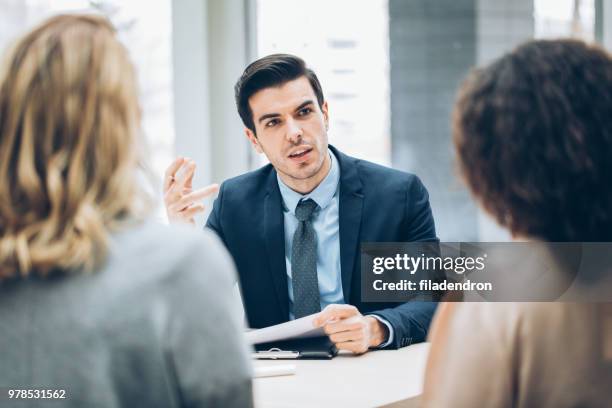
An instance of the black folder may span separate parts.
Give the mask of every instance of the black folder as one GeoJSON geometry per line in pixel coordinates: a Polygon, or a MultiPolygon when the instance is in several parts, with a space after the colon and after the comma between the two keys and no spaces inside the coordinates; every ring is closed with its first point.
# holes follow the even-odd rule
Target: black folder
{"type": "Polygon", "coordinates": [[[330,359],[337,355],[337,350],[335,346],[330,340],[328,336],[318,336],[320,337],[302,338],[271,342],[254,345],[255,349],[254,357],[264,359],[330,359]]]}

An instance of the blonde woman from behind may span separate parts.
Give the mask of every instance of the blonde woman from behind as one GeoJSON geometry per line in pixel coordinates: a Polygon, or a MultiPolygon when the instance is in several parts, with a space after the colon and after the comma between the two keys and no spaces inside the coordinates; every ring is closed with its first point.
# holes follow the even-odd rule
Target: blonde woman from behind
{"type": "Polygon", "coordinates": [[[211,234],[158,226],[146,221],[150,205],[137,179],[138,154],[144,142],[139,139],[140,115],[134,70],[124,47],[120,44],[110,23],[102,17],[89,15],[63,15],[50,18],[18,40],[5,57],[0,72],[0,351],[0,385],[2,406],[21,406],[21,399],[39,400],[61,399],[61,407],[108,407],[251,406],[252,398],[249,361],[242,338],[240,317],[232,306],[233,264],[221,244],[211,234]]]}

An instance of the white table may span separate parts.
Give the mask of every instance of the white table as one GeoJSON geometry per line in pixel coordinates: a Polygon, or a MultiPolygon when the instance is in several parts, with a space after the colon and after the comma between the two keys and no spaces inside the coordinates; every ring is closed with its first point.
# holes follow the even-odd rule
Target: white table
{"type": "Polygon", "coordinates": [[[372,351],[360,356],[342,354],[331,360],[276,360],[254,360],[255,367],[260,366],[296,364],[297,368],[296,375],[259,378],[254,379],[254,387],[256,407],[261,408],[316,407],[375,407],[393,404],[400,406],[410,405],[410,400],[421,394],[425,364],[430,344],[423,343],[396,350],[384,350],[372,351]]]}

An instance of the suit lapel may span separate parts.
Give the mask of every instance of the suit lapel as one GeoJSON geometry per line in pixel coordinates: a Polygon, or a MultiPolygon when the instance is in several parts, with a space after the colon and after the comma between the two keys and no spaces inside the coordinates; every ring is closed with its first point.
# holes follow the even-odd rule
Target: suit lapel
{"type": "Polygon", "coordinates": [[[267,191],[264,201],[264,217],[263,221],[264,229],[264,236],[270,268],[270,272],[276,294],[280,307],[281,312],[284,320],[289,320],[289,306],[288,287],[285,258],[284,229],[284,222],[281,197],[276,178],[276,174],[273,170],[270,174],[267,185],[267,191]]]}
{"type": "Polygon", "coordinates": [[[334,153],[338,160],[341,172],[340,181],[339,214],[339,224],[340,246],[341,269],[343,293],[345,302],[352,302],[350,297],[352,281],[356,258],[360,250],[359,245],[362,214],[364,196],[361,190],[362,185],[357,170],[355,159],[348,157],[331,146],[330,149],[334,153]]]}

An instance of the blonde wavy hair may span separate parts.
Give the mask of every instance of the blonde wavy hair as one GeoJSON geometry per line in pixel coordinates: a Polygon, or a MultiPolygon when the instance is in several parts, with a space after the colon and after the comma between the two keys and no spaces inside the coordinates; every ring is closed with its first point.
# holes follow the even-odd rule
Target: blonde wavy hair
{"type": "Polygon", "coordinates": [[[48,19],[17,41],[7,55],[0,68],[0,279],[24,277],[31,274],[45,276],[52,272],[86,271],[96,268],[107,256],[110,232],[143,217],[147,199],[137,180],[140,111],[135,73],[126,50],[117,39],[114,28],[106,18],[94,15],[60,15],[48,19]]]}

